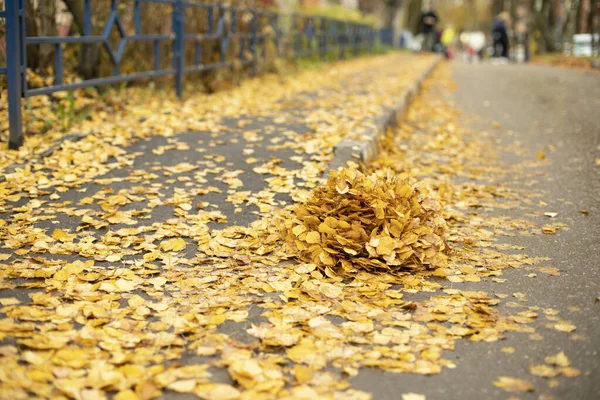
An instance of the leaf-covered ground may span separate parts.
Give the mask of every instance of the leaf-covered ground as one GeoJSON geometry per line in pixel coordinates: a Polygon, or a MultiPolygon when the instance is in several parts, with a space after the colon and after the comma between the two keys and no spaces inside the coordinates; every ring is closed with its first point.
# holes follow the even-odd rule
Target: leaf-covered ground
{"type": "MultiPolygon", "coordinates": [[[[60,142],[38,163],[18,164],[33,148],[9,154],[4,161],[11,171],[0,185],[0,241],[0,313],[0,393],[6,398],[141,399],[193,395],[206,399],[314,398],[369,399],[371,394],[353,387],[352,382],[369,368],[394,373],[433,375],[462,366],[451,354],[458,341],[496,342],[512,331],[534,342],[544,334],[531,322],[544,318],[546,329],[569,333],[576,340],[577,327],[556,309],[538,307],[522,293],[489,292],[476,289],[479,282],[503,283],[505,269],[521,268],[529,275],[561,275],[549,260],[526,253],[522,247],[501,242],[503,237],[546,235],[569,228],[549,218],[545,227],[528,219],[526,214],[541,201],[539,192],[506,183],[515,173],[524,181],[538,177],[544,158],[506,166],[498,160],[498,143],[485,134],[464,129],[449,96],[451,87],[446,66],[425,84],[426,93],[414,103],[405,122],[385,138],[382,156],[366,168],[368,172],[388,168],[439,204],[448,228],[443,238],[450,248],[443,266],[390,273],[358,270],[351,276],[307,262],[298,262],[282,245],[281,229],[293,204],[306,202],[313,187],[326,184],[321,175],[331,157],[331,146],[359,125],[367,123],[422,71],[430,60],[396,55],[338,64],[333,69],[305,72],[296,79],[279,82],[274,78],[252,81],[233,92],[176,103],[154,104],[152,99],[97,121],[82,122],[81,131],[93,133],[77,141],[60,142]],[[522,209],[523,219],[501,216],[504,209],[522,209]]],[[[509,392],[534,391],[533,377],[544,376],[550,387],[581,374],[570,355],[559,351],[531,364],[530,376],[500,376],[491,383],[509,392]]],[[[326,250],[325,232],[310,237],[310,241],[326,250]]],[[[407,400],[424,398],[408,389],[397,396],[407,400]]]]}

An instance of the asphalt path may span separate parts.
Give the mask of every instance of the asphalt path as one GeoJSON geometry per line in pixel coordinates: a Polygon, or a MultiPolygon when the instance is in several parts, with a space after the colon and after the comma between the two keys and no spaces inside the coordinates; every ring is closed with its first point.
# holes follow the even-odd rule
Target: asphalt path
{"type": "MultiPolygon", "coordinates": [[[[489,343],[458,342],[455,351],[444,355],[457,363],[457,369],[444,369],[440,375],[429,376],[363,371],[352,382],[355,387],[374,393],[374,399],[395,399],[408,392],[423,394],[428,399],[507,399],[512,395],[491,384],[500,376],[523,378],[534,384],[535,392],[515,393],[512,398],[527,399],[600,399],[600,303],[597,299],[600,295],[600,166],[597,162],[600,157],[600,73],[525,65],[471,65],[456,61],[452,66],[452,76],[457,85],[454,102],[466,117],[464,123],[475,129],[484,130],[498,140],[501,160],[509,164],[523,158],[536,159],[537,153],[543,153],[548,162],[538,180],[530,183],[531,189],[543,193],[544,211],[558,213],[552,221],[565,223],[569,228],[552,235],[517,236],[508,243],[523,245],[530,256],[551,257],[550,263],[560,270],[560,276],[537,276],[532,280],[524,270],[509,270],[504,273],[503,293],[525,293],[529,305],[559,310],[561,316],[577,326],[576,332],[569,333],[543,328],[548,322],[541,318],[532,325],[543,335],[543,340],[530,341],[523,333],[508,333],[505,340],[489,343]],[[546,379],[533,376],[528,371],[531,365],[543,363],[544,357],[556,354],[561,351],[568,355],[573,367],[580,369],[582,373],[579,377],[560,380],[559,386],[551,387],[546,379]],[[519,155],[501,151],[503,147],[520,147],[519,155]],[[515,348],[514,354],[505,354],[500,350],[508,346],[515,348]]],[[[462,286],[494,294],[499,285],[489,282],[481,282],[462,286]]],[[[522,219],[523,210],[502,210],[507,215],[522,219]]],[[[535,221],[541,224],[550,219],[540,212],[535,221]]]]}

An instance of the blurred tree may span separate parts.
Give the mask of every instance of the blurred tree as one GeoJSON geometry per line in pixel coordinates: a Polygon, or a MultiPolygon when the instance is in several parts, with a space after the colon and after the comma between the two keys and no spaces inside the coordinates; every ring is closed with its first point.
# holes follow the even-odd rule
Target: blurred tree
{"type": "Polygon", "coordinates": [[[378,0],[359,0],[358,5],[360,13],[361,12],[364,14],[372,14],[376,12],[378,0]]]}
{"type": "Polygon", "coordinates": [[[534,22],[536,30],[539,32],[540,37],[539,52],[552,52],[556,50],[556,44],[551,31],[551,25],[549,24],[551,7],[553,0],[541,0],[541,2],[533,1],[530,3],[531,7],[531,13],[534,17],[534,22]]]}
{"type": "Polygon", "coordinates": [[[589,16],[589,23],[588,21],[589,28],[589,32],[592,33],[592,43],[593,49],[595,49],[597,53],[596,54],[600,53],[600,0],[592,0],[591,5],[591,10],[589,16]]]}
{"type": "Polygon", "coordinates": [[[565,1],[565,15],[562,30],[562,42],[570,42],[572,37],[576,32],[576,21],[577,11],[579,8],[579,0],[565,1]]]}
{"type": "MultiPolygon", "coordinates": [[[[100,72],[100,46],[94,42],[90,44],[83,44],[79,53],[78,74],[85,79],[92,79],[98,77],[100,72]]],[[[84,2],[80,0],[63,0],[72,16],[76,27],[80,35],[84,35],[84,2]]]]}
{"type": "Polygon", "coordinates": [[[591,11],[591,0],[580,0],[578,9],[577,14],[577,26],[576,31],[578,34],[583,33],[587,33],[588,31],[589,15],[591,11]]]}
{"type": "Polygon", "coordinates": [[[494,18],[503,11],[505,10],[505,0],[492,0],[491,9],[491,14],[492,18],[494,18]]]}
{"type": "MultiPolygon", "coordinates": [[[[33,23],[26,23],[26,35],[29,37],[33,37],[38,36],[38,28],[35,22],[37,19],[37,14],[32,0],[26,0],[25,5],[25,11],[29,21],[33,21],[33,23]]],[[[37,70],[39,66],[39,45],[29,45],[26,50],[27,54],[27,66],[32,69],[37,70]]]]}
{"type": "MultiPolygon", "coordinates": [[[[394,29],[395,27],[395,21],[399,10],[404,0],[382,0],[385,7],[385,16],[384,27],[394,29]]],[[[394,33],[394,37],[396,36],[394,33]]]]}
{"type": "MultiPolygon", "coordinates": [[[[57,34],[56,21],[56,0],[38,0],[38,6],[39,34],[41,36],[54,36],[57,34]]],[[[55,47],[51,44],[46,44],[44,45],[40,45],[39,50],[39,69],[44,71],[50,67],[53,64],[55,47]]]]}
{"type": "Polygon", "coordinates": [[[420,29],[420,25],[421,15],[423,4],[423,0],[407,0],[408,3],[407,8],[407,23],[406,25],[408,30],[409,30],[414,34],[418,34],[420,29]]]}

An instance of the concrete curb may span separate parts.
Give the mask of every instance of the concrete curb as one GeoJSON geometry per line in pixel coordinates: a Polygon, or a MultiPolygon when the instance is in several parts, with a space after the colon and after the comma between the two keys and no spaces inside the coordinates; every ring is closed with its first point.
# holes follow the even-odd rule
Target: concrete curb
{"type": "Polygon", "coordinates": [[[338,143],[334,148],[334,157],[325,171],[324,175],[327,176],[333,170],[345,167],[349,161],[360,163],[367,163],[374,159],[379,153],[379,140],[385,133],[388,127],[396,125],[399,117],[403,115],[416,95],[420,92],[422,83],[433,71],[443,58],[436,55],[430,64],[399,98],[394,107],[385,109],[379,117],[373,121],[371,125],[366,127],[363,132],[356,132],[360,139],[345,139],[338,143]]]}

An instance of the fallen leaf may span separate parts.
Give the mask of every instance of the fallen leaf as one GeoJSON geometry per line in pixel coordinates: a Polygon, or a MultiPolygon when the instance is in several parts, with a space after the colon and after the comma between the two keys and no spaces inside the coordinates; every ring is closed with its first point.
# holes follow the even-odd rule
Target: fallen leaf
{"type": "Polygon", "coordinates": [[[564,353],[565,352],[561,352],[553,356],[551,356],[545,357],[544,361],[548,364],[554,365],[562,367],[568,367],[570,364],[570,362],[564,353]]]}
{"type": "Polygon", "coordinates": [[[402,400],[426,400],[426,398],[424,395],[413,393],[405,393],[407,394],[402,394],[402,400]]]}
{"type": "Polygon", "coordinates": [[[564,332],[571,332],[575,330],[576,330],[576,326],[568,322],[563,322],[565,321],[558,323],[553,325],[554,329],[564,332]]]}
{"type": "Polygon", "coordinates": [[[525,380],[521,379],[504,376],[500,376],[497,381],[492,382],[494,385],[506,391],[511,393],[522,392],[529,392],[535,390],[532,384],[525,380]]]}
{"type": "Polygon", "coordinates": [[[547,365],[534,365],[529,368],[530,373],[536,376],[545,377],[545,378],[554,377],[560,374],[560,372],[556,369],[547,365]]]}

